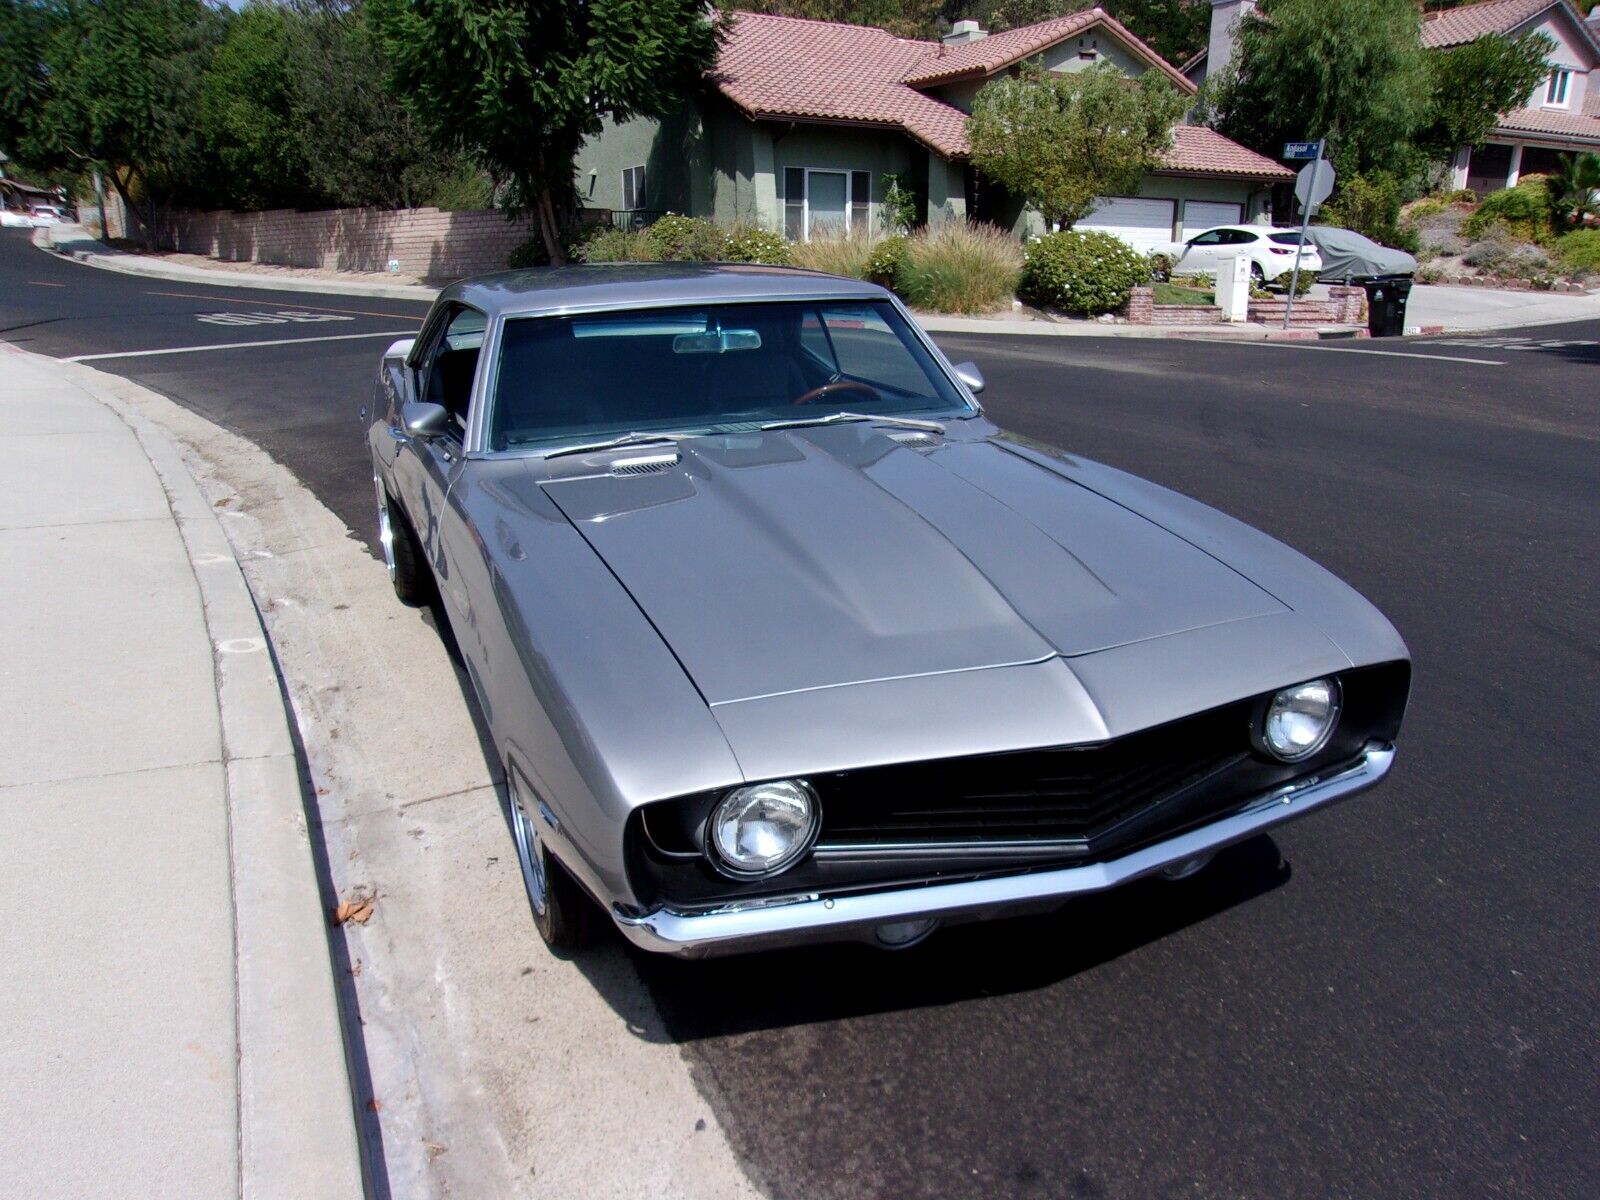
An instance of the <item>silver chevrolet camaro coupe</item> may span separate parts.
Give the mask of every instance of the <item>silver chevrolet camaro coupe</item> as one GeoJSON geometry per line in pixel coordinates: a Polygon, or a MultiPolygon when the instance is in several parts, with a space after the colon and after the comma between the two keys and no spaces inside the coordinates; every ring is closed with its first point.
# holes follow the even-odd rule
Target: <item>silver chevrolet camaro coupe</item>
{"type": "Polygon", "coordinates": [[[1409,688],[1409,652],[1389,622],[1358,593],[1295,551],[1202,504],[1103,465],[1002,433],[975,402],[984,380],[973,364],[950,365],[890,292],[869,284],[780,267],[689,264],[567,268],[493,275],[450,285],[436,301],[419,336],[384,353],[367,422],[384,559],[401,600],[437,602],[452,629],[508,781],[509,821],[539,931],[556,948],[574,945],[602,910],[639,947],[688,957],[834,939],[909,947],[942,924],[1035,911],[1146,876],[1180,878],[1204,867],[1218,849],[1371,787],[1388,772],[1409,688]]]}

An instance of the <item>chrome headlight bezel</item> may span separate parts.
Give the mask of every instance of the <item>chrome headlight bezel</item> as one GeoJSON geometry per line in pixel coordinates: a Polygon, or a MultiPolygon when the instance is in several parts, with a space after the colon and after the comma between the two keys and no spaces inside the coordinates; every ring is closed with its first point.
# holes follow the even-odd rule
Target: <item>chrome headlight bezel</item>
{"type": "Polygon", "coordinates": [[[736,880],[753,880],[773,877],[795,866],[814,846],[820,831],[821,809],[815,790],[804,779],[782,779],[732,788],[716,802],[707,817],[702,837],[704,855],[719,873],[736,880]],[[724,836],[739,808],[754,803],[763,792],[773,793],[776,799],[794,801],[801,810],[803,825],[787,847],[758,865],[748,860],[740,861],[733,847],[737,845],[737,838],[729,839],[724,836]]]}
{"type": "Polygon", "coordinates": [[[1337,729],[1343,709],[1342,690],[1338,676],[1323,676],[1280,689],[1265,698],[1259,707],[1252,723],[1252,742],[1258,751],[1279,762],[1294,763],[1305,761],[1325,749],[1337,729]],[[1287,739],[1274,736],[1274,722],[1283,715],[1293,714],[1296,705],[1306,705],[1304,694],[1313,689],[1326,689],[1325,698],[1311,706],[1325,708],[1327,713],[1319,718],[1323,723],[1315,739],[1296,748],[1282,749],[1287,739]]]}

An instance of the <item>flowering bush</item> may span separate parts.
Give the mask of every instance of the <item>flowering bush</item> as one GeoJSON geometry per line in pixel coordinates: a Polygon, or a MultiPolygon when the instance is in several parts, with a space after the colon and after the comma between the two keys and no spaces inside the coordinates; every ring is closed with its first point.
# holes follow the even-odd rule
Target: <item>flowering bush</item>
{"type": "Polygon", "coordinates": [[[727,236],[724,249],[724,261],[773,265],[791,265],[790,244],[779,234],[771,231],[753,228],[734,229],[727,236]]]}
{"type": "Polygon", "coordinates": [[[866,280],[881,286],[892,288],[901,263],[905,256],[909,238],[901,234],[882,239],[874,245],[866,260],[864,272],[866,280]]]}
{"type": "Polygon", "coordinates": [[[668,212],[644,231],[644,237],[656,248],[658,260],[671,262],[684,261],[720,261],[725,255],[726,237],[713,221],[668,212]]]}
{"type": "Polygon", "coordinates": [[[1126,303],[1133,287],[1151,281],[1150,262],[1120,238],[1104,232],[1068,230],[1045,236],[1025,248],[1020,290],[1021,297],[1032,304],[1087,316],[1110,312],[1126,303]]]}

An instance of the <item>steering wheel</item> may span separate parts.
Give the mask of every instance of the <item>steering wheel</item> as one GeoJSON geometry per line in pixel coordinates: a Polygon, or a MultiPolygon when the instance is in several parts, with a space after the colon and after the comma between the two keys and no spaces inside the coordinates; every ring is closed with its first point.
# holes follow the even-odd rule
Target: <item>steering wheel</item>
{"type": "Polygon", "coordinates": [[[837,391],[853,390],[866,393],[875,401],[883,399],[875,388],[863,382],[845,379],[835,379],[803,393],[792,400],[791,404],[797,406],[809,404],[821,399],[837,391]]]}

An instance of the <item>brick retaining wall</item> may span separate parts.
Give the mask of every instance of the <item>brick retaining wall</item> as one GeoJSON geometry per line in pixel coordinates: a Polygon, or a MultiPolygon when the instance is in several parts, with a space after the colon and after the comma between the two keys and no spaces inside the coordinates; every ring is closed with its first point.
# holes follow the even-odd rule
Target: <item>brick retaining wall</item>
{"type": "Polygon", "coordinates": [[[159,241],[163,248],[232,261],[358,272],[387,272],[390,260],[398,260],[398,275],[440,280],[504,269],[511,251],[532,235],[528,221],[510,222],[497,211],[447,211],[428,207],[404,210],[340,209],[306,212],[292,210],[174,212],[161,231],[159,241]]]}
{"type": "MultiPolygon", "coordinates": [[[[1221,310],[1214,305],[1157,305],[1153,303],[1153,290],[1148,287],[1134,287],[1122,314],[1131,324],[1176,325],[1196,325],[1219,324],[1222,320],[1221,310]]],[[[1359,287],[1332,286],[1329,300],[1297,299],[1290,322],[1296,325],[1359,325],[1365,322],[1365,292],[1359,287]]],[[[1286,299],[1250,300],[1248,308],[1248,320],[1273,325],[1282,325],[1286,299]]]]}

